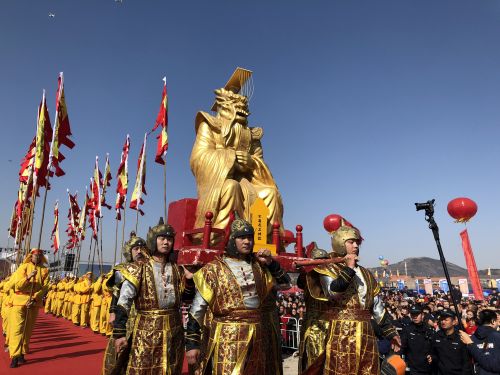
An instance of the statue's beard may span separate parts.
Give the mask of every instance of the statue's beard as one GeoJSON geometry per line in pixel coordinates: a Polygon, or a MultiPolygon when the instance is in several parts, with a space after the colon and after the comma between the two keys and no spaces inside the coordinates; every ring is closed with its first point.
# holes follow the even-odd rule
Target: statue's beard
{"type": "Polygon", "coordinates": [[[230,121],[232,125],[238,123],[243,126],[246,126],[248,123],[248,117],[249,113],[246,108],[230,107],[225,107],[223,106],[219,113],[220,118],[225,121],[230,121]]]}

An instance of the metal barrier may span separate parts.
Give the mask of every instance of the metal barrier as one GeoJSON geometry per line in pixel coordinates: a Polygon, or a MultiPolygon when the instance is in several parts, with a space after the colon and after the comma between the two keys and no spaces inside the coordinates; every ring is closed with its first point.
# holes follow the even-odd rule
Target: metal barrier
{"type": "Polygon", "coordinates": [[[291,317],[280,317],[280,329],[282,341],[282,348],[287,349],[298,350],[300,342],[300,336],[302,321],[302,319],[298,319],[291,317]],[[293,327],[296,329],[288,329],[293,327]]]}

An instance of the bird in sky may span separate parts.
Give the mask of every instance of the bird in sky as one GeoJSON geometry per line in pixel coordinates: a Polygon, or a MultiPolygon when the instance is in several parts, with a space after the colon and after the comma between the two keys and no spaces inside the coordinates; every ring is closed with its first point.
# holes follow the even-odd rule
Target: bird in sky
{"type": "Polygon", "coordinates": [[[55,14],[50,12],[49,11],[48,16],[51,18],[55,18],[55,14]]]}

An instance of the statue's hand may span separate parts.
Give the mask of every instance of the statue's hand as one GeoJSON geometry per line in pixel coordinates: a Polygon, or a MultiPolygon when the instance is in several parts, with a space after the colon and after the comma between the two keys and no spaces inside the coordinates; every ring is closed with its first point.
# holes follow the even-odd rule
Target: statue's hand
{"type": "Polygon", "coordinates": [[[245,151],[236,151],[236,160],[239,165],[240,165],[245,169],[253,169],[255,166],[255,162],[249,153],[245,151]]]}

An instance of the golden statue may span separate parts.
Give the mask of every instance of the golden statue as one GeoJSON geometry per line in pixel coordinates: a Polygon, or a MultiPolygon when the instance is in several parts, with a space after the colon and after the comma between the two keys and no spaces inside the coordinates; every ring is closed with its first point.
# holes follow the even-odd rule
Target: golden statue
{"type": "Polygon", "coordinates": [[[248,126],[249,108],[245,84],[251,77],[252,72],[238,67],[224,88],[215,90],[216,100],[211,110],[217,113],[213,116],[205,112],[198,112],[195,121],[196,138],[192,151],[190,161],[191,169],[196,179],[198,194],[198,202],[195,227],[203,227],[206,212],[210,211],[214,213],[213,227],[222,229],[227,226],[231,212],[236,211],[240,217],[250,221],[250,207],[257,197],[263,199],[269,210],[268,219],[268,238],[272,228],[272,224],[277,221],[282,228],[283,207],[281,196],[271,173],[263,158],[261,139],[263,135],[262,128],[248,126]]]}

